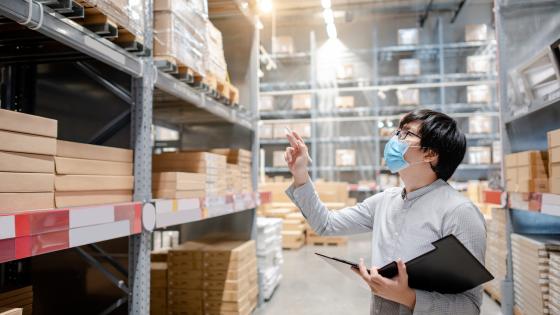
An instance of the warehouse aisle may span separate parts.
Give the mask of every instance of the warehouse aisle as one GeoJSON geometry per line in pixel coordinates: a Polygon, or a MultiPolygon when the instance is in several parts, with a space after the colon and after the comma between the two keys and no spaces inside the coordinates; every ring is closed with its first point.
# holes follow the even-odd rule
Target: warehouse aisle
{"type": "MultiPolygon", "coordinates": [[[[341,277],[313,253],[318,252],[340,257],[348,257],[356,261],[362,256],[369,256],[370,250],[370,233],[351,237],[348,245],[339,247],[305,246],[297,251],[284,251],[283,279],[270,301],[258,309],[254,314],[258,315],[303,314],[309,315],[348,314],[368,314],[369,308],[369,292],[356,285],[352,280],[341,277]]],[[[481,315],[500,315],[499,306],[485,295],[481,315]]]]}

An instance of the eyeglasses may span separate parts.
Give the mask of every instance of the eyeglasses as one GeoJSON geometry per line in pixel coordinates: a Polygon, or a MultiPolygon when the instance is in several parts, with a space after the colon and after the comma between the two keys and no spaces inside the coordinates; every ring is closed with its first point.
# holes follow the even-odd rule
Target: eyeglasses
{"type": "Polygon", "coordinates": [[[399,140],[404,140],[410,135],[414,136],[420,139],[422,138],[418,135],[412,132],[407,130],[398,129],[393,132],[394,133],[392,134],[397,136],[399,140]]]}

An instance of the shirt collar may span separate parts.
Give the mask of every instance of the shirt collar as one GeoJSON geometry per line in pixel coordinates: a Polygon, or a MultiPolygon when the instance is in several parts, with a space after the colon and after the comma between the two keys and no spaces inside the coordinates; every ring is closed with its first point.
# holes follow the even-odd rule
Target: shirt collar
{"type": "Polygon", "coordinates": [[[441,179],[437,179],[437,180],[428,185],[427,185],[412,192],[408,193],[407,193],[405,188],[403,188],[401,195],[401,196],[404,200],[411,200],[422,196],[429,192],[447,184],[446,182],[441,179]]]}

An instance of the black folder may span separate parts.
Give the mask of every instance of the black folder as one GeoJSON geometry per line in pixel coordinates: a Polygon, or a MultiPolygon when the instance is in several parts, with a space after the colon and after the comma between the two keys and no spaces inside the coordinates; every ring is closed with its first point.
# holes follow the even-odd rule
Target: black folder
{"type": "MultiPolygon", "coordinates": [[[[463,292],[476,287],[495,278],[490,273],[470,252],[454,235],[449,235],[432,243],[435,248],[405,263],[409,277],[409,287],[427,291],[433,291],[445,294],[455,294],[463,292]]],[[[357,269],[358,264],[342,259],[328,256],[316,253],[336,268],[341,270],[340,265],[350,265],[351,269],[346,267],[347,272],[352,272],[351,268],[357,269]]],[[[392,262],[378,269],[378,273],[387,278],[392,278],[398,275],[398,270],[396,262],[392,262]]]]}

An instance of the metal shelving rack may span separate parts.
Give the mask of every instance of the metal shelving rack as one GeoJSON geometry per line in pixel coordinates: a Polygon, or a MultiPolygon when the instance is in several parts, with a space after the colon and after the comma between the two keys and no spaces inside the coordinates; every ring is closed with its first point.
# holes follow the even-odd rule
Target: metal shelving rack
{"type": "MultiPolygon", "coordinates": [[[[190,136],[185,127],[193,124],[206,126],[208,132],[223,132],[219,127],[225,124],[238,131],[242,139],[231,139],[253,151],[252,182],[256,191],[259,141],[257,126],[258,68],[259,30],[256,26],[258,18],[239,1],[232,0],[232,4],[239,6],[239,12],[232,19],[239,18],[250,39],[247,43],[249,53],[246,62],[248,75],[243,74],[237,83],[243,83],[241,101],[248,109],[233,108],[220,103],[200,91],[157,69],[154,65],[154,59],[148,49],[138,54],[131,53],[73,21],[72,18],[83,17],[84,10],[72,1],[57,1],[8,0],[0,2],[0,15],[19,23],[29,20],[26,26],[37,31],[21,30],[32,34],[31,39],[47,40],[66,46],[64,58],[56,55],[40,56],[36,54],[0,57],[0,67],[20,66],[27,63],[38,64],[56,61],[71,62],[85,70],[97,67],[105,71],[88,71],[89,76],[107,92],[129,106],[123,113],[111,118],[93,137],[75,135],[84,142],[86,137],[96,144],[102,144],[118,136],[122,139],[124,126],[130,126],[130,144],[117,144],[134,149],[134,201],[131,205],[134,214],[135,226],[130,232],[116,237],[128,236],[128,271],[102,250],[96,251],[103,258],[111,262],[124,275],[116,276],[103,267],[98,260],[79,247],[75,248],[85,260],[100,271],[125,294],[102,313],[107,314],[128,303],[128,314],[149,315],[151,231],[155,228],[160,228],[157,205],[151,196],[152,126],[158,124],[182,131],[181,140],[190,136]],[[156,98],[163,94],[173,98],[176,106],[162,109],[155,107],[156,98]]],[[[206,198],[201,206],[209,207],[207,216],[200,215],[189,218],[169,218],[164,225],[184,228],[187,222],[191,230],[199,230],[198,235],[189,232],[189,238],[204,235],[204,228],[219,225],[222,232],[229,233],[240,239],[256,239],[256,207],[259,203],[259,195],[255,193],[218,197],[229,207],[223,211],[211,211],[211,198],[206,198]],[[238,235],[233,226],[243,231],[238,235]]],[[[15,237],[19,237],[16,220],[34,220],[34,213],[23,212],[13,216],[1,216],[0,225],[4,230],[0,234],[0,243],[13,240],[15,245],[11,250],[19,251],[15,237]]],[[[152,47],[153,37],[152,16],[153,0],[144,0],[144,20],[143,47],[152,47]]],[[[36,113],[34,101],[22,100],[7,93],[3,95],[2,108],[36,113]]],[[[87,104],[76,104],[74,100],[68,101],[78,105],[70,109],[60,104],[55,105],[48,114],[54,116],[83,111],[87,104]]],[[[38,219],[56,220],[58,215],[68,216],[72,209],[44,210],[38,219]]],[[[40,251],[31,251],[29,255],[20,258],[36,256],[73,247],[71,243],[68,247],[53,247],[40,251]]],[[[100,237],[74,245],[78,246],[90,245],[113,238],[105,237],[103,229],[97,229],[100,237]]],[[[0,262],[14,261],[19,264],[18,257],[6,258],[6,247],[0,247],[0,262]]],[[[0,263],[0,287],[4,286],[6,268],[0,263]]],[[[58,122],[61,127],[79,128],[66,120],[58,122]]],[[[12,90],[10,72],[1,78],[12,90]]],[[[58,228],[71,234],[71,228],[67,221],[58,228]]],[[[86,102],[88,95],[83,95],[80,100],[86,102]]],[[[64,91],[64,86],[54,91],[64,91]]],[[[32,236],[41,237],[40,233],[32,236]]],[[[229,17],[219,17],[225,20],[229,17]]]]}
{"type": "MultiPolygon", "coordinates": [[[[317,64],[315,34],[311,32],[309,43],[309,52],[296,52],[292,54],[272,54],[271,58],[276,58],[278,64],[284,63],[285,67],[298,66],[304,64],[309,66],[309,81],[287,82],[261,82],[260,96],[284,97],[296,94],[310,93],[313,97],[311,110],[276,110],[259,112],[261,120],[271,123],[306,122],[311,124],[311,137],[306,140],[314,157],[312,161],[318,161],[316,154],[321,144],[348,143],[373,143],[376,153],[372,165],[358,165],[354,167],[336,167],[328,165],[310,166],[313,179],[319,178],[321,172],[368,172],[374,176],[387,170],[382,167],[382,148],[389,138],[380,136],[377,128],[373,128],[372,135],[356,137],[337,136],[325,138],[317,133],[318,125],[324,122],[370,122],[376,126],[381,121],[398,120],[401,114],[419,107],[445,111],[455,118],[466,118],[481,114],[492,117],[499,118],[498,105],[495,100],[483,104],[453,103],[446,101],[446,92],[448,88],[466,87],[473,85],[490,85],[492,95],[496,94],[497,77],[496,73],[446,73],[445,68],[446,56],[467,52],[482,51],[492,58],[496,47],[496,40],[490,40],[483,42],[461,42],[445,43],[444,38],[444,18],[438,15],[435,33],[435,44],[395,46],[379,46],[377,31],[373,30],[373,49],[352,49],[341,53],[341,58],[348,54],[371,56],[371,77],[348,80],[338,80],[334,86],[324,86],[316,82],[317,64]],[[384,57],[427,53],[437,55],[438,73],[415,76],[383,76],[379,70],[384,57]],[[439,89],[440,103],[416,106],[404,106],[389,104],[378,96],[379,93],[407,88],[430,89],[439,89]],[[371,105],[344,109],[334,109],[327,110],[317,108],[317,98],[320,93],[331,91],[345,93],[362,92],[370,101],[371,105]]],[[[460,178],[481,179],[490,175],[485,170],[497,172],[496,164],[484,165],[462,164],[459,170],[464,175],[460,178]]],[[[468,134],[469,144],[478,144],[492,145],[491,141],[500,141],[500,136],[495,129],[491,134],[468,134]]],[[[279,139],[261,139],[261,147],[265,149],[287,144],[287,141],[279,139]]],[[[289,173],[286,167],[264,167],[264,173],[279,175],[289,173]]]]}
{"type": "MultiPolygon", "coordinates": [[[[547,131],[560,129],[560,95],[551,95],[549,100],[536,99],[526,102],[519,99],[512,99],[515,86],[509,84],[512,71],[523,64],[539,51],[559,40],[560,28],[560,4],[556,1],[541,0],[528,2],[524,1],[517,1],[495,0],[495,15],[498,45],[498,57],[500,86],[499,91],[501,124],[502,150],[504,154],[530,150],[547,150],[547,131]],[[512,48],[517,52],[511,55],[512,48]],[[526,36],[528,33],[535,36],[526,36]]],[[[509,206],[507,195],[505,193],[502,204],[508,211],[506,229],[507,251],[507,274],[501,285],[501,298],[502,314],[507,315],[515,314],[514,307],[514,290],[511,233],[542,234],[560,234],[560,217],[552,216],[536,212],[531,212],[526,209],[516,209],[509,206]]]]}

